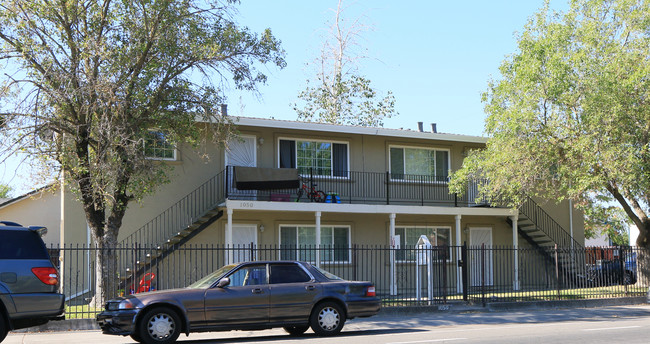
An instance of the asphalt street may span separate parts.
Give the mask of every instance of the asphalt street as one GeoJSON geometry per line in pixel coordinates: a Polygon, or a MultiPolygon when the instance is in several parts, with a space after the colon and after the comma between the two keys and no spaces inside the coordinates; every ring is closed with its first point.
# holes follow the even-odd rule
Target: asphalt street
{"type": "MultiPolygon", "coordinates": [[[[348,321],[342,333],[336,337],[327,338],[317,337],[309,330],[303,337],[290,337],[280,329],[260,331],[235,331],[192,334],[188,337],[181,335],[178,342],[188,344],[233,343],[307,343],[311,344],[332,343],[412,344],[433,343],[590,343],[650,343],[650,305],[636,305],[634,306],[614,306],[595,308],[552,309],[499,312],[465,312],[451,313],[443,312],[396,315],[391,313],[365,319],[356,319],[348,321]]],[[[95,344],[112,343],[135,343],[128,337],[121,337],[104,335],[94,329],[93,331],[77,331],[37,333],[10,333],[2,344],[33,343],[91,343],[95,344]]]]}

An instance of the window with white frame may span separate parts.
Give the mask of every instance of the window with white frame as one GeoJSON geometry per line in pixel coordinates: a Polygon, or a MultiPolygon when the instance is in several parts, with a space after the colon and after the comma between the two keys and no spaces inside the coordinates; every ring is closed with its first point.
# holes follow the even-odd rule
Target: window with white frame
{"type": "MultiPolygon", "coordinates": [[[[396,258],[400,261],[411,261],[415,260],[416,254],[416,246],[421,235],[425,235],[429,240],[432,246],[449,246],[451,241],[450,232],[451,234],[451,227],[439,227],[417,226],[410,226],[406,227],[395,227],[395,235],[400,237],[400,248],[397,252],[396,258]]],[[[449,259],[450,255],[445,250],[444,257],[434,256],[435,259],[449,259]]]]}
{"type": "Polygon", "coordinates": [[[449,150],[422,148],[393,146],[389,148],[390,154],[390,166],[391,178],[395,180],[421,180],[424,178],[428,181],[446,182],[448,177],[450,165],[450,157],[449,150]]]}
{"type": "Polygon", "coordinates": [[[343,142],[338,142],[314,140],[284,139],[279,139],[279,168],[298,168],[300,175],[307,175],[326,176],[347,177],[348,173],[348,144],[343,142]]]}
{"type": "MultiPolygon", "coordinates": [[[[280,257],[284,260],[299,260],[311,262],[315,262],[316,258],[316,227],[313,225],[280,225],[280,257]]],[[[321,243],[320,256],[321,262],[349,262],[350,252],[350,226],[321,226],[321,243]]]]}
{"type": "Polygon", "coordinates": [[[167,160],[176,160],[176,150],[173,144],[169,141],[167,136],[164,132],[160,131],[150,130],[147,135],[144,145],[145,156],[150,159],[167,160]]]}

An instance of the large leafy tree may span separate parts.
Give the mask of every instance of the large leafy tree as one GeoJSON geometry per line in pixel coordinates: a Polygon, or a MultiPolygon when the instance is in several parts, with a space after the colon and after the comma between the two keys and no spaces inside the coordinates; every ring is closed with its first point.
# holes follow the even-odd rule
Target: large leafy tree
{"type": "Polygon", "coordinates": [[[335,13],[334,19],[323,45],[320,56],[314,64],[317,68],[315,80],[308,80],[306,89],[299,93],[300,104],[296,103],[292,106],[297,113],[300,120],[367,126],[383,126],[384,119],[389,118],[397,114],[395,108],[395,98],[389,90],[383,99],[371,85],[371,81],[359,73],[358,61],[365,57],[355,52],[363,27],[357,19],[350,24],[345,23],[343,15],[344,8],[341,0],[339,0],[335,13]]]}
{"type": "Polygon", "coordinates": [[[616,203],[641,232],[636,245],[650,248],[650,221],[647,214],[650,201],[650,48],[650,2],[646,0],[573,0],[565,13],[557,13],[550,10],[548,4],[531,18],[518,38],[518,50],[502,62],[499,78],[491,81],[483,98],[488,116],[485,129],[489,137],[486,149],[470,153],[463,166],[453,177],[452,190],[461,191],[468,178],[485,178],[490,181],[481,188],[482,195],[505,205],[518,206],[526,195],[536,195],[559,200],[569,198],[590,209],[587,213],[597,214],[616,203]]]}
{"type": "MultiPolygon", "coordinates": [[[[128,203],[139,198],[167,180],[164,166],[145,159],[143,147],[152,129],[164,132],[171,142],[196,144],[206,136],[220,142],[229,131],[228,121],[218,110],[223,100],[223,85],[231,85],[252,91],[267,78],[255,65],[271,64],[281,68],[285,66],[284,53],[279,42],[268,29],[260,34],[252,33],[233,19],[235,0],[140,0],[126,1],[104,0],[5,0],[0,5],[0,58],[5,64],[0,87],[0,103],[4,124],[2,153],[5,157],[19,150],[38,157],[57,172],[63,171],[66,181],[78,192],[95,245],[105,248],[114,248],[128,203]],[[216,123],[210,126],[197,126],[197,120],[216,123]]],[[[98,298],[105,297],[105,281],[115,273],[114,250],[98,250],[98,298]]]]}
{"type": "Polygon", "coordinates": [[[4,184],[0,184],[0,198],[7,198],[11,197],[12,188],[8,185],[4,184]]]}

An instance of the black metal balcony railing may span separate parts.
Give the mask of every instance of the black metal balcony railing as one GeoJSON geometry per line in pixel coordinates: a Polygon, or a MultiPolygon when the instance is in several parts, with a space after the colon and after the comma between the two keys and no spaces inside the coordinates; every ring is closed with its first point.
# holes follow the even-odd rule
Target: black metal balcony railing
{"type": "MultiPolygon", "coordinates": [[[[366,172],[348,171],[343,173],[344,177],[311,174],[302,176],[302,181],[308,189],[313,185],[315,190],[319,190],[330,196],[327,201],[332,203],[363,204],[409,205],[432,206],[449,206],[453,207],[474,206],[487,206],[487,202],[475,203],[476,191],[481,181],[471,181],[467,192],[462,196],[449,192],[448,177],[436,177],[424,175],[392,174],[388,172],[366,172]]],[[[300,202],[314,202],[303,193],[302,197],[298,197],[297,189],[253,190],[238,190],[232,181],[232,177],[228,177],[227,199],[241,200],[300,202]]],[[[226,176],[233,176],[233,166],[228,166],[226,170],[226,176]]]]}

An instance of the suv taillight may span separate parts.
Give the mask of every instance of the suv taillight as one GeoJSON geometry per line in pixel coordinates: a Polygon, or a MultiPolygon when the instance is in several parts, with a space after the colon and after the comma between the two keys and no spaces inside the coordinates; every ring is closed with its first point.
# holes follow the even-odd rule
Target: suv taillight
{"type": "Polygon", "coordinates": [[[376,295],[375,287],[374,286],[369,286],[366,290],[366,292],[365,296],[370,297],[375,297],[376,295]]]}
{"type": "Polygon", "coordinates": [[[58,273],[56,269],[52,267],[37,267],[30,269],[38,279],[45,284],[50,285],[56,285],[58,282],[58,273]]]}

